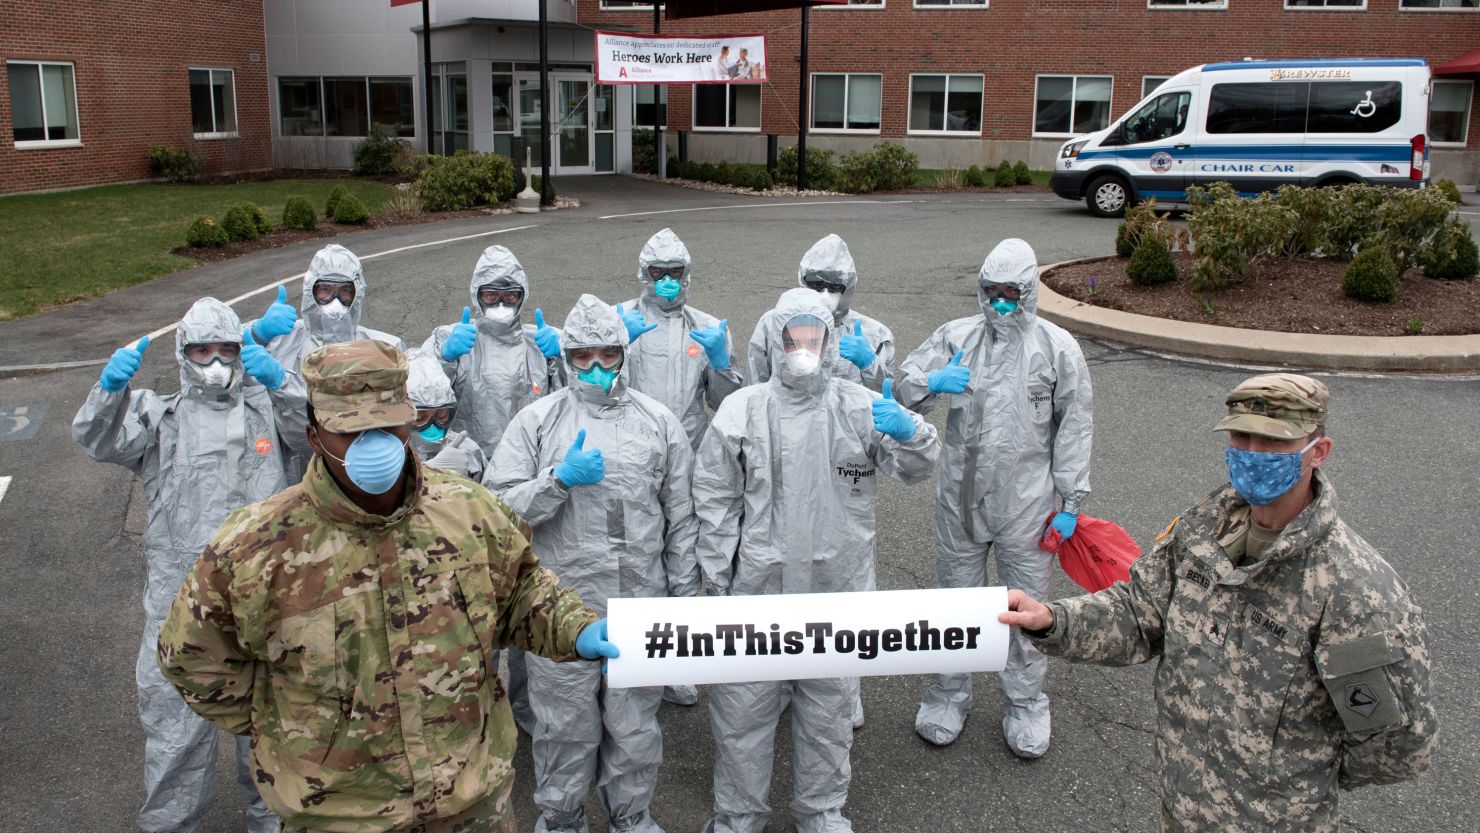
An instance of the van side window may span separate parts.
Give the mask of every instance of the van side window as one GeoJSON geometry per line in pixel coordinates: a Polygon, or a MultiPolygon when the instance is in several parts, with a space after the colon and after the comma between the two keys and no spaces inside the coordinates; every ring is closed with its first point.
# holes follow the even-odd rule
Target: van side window
{"type": "Polygon", "coordinates": [[[1206,130],[1211,134],[1300,133],[1305,131],[1307,101],[1310,87],[1310,82],[1264,82],[1260,83],[1225,83],[1214,85],[1210,98],[1206,130]]]}
{"type": "Polygon", "coordinates": [[[1145,105],[1124,121],[1124,143],[1133,144],[1164,139],[1181,134],[1186,126],[1191,94],[1186,91],[1162,95],[1145,105]]]}
{"type": "Polygon", "coordinates": [[[1309,102],[1308,131],[1312,133],[1376,133],[1391,127],[1400,121],[1402,106],[1402,84],[1396,81],[1369,82],[1312,82],[1309,102]]]}

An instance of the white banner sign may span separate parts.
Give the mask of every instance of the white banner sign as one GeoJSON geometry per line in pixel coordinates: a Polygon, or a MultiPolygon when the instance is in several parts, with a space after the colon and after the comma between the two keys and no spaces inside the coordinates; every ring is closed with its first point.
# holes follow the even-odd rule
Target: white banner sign
{"type": "Polygon", "coordinates": [[[596,31],[595,36],[596,84],[712,83],[760,83],[768,80],[765,35],[646,35],[596,31]]]}
{"type": "Polygon", "coordinates": [[[884,675],[997,671],[1005,666],[1010,629],[996,620],[1007,604],[1006,587],[979,588],[728,597],[631,599],[617,597],[608,601],[608,639],[618,647],[621,656],[608,662],[607,684],[613,688],[884,675]]]}

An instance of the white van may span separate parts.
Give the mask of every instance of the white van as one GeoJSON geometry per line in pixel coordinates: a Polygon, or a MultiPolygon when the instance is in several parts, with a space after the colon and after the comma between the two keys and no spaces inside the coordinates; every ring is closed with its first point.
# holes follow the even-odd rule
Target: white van
{"type": "Polygon", "coordinates": [[[1187,186],[1227,181],[1244,195],[1271,190],[1283,184],[1318,186],[1359,183],[1422,188],[1428,177],[1429,70],[1423,59],[1355,59],[1351,60],[1252,60],[1201,65],[1170,78],[1109,127],[1062,144],[1051,180],[1052,190],[1064,199],[1085,199],[1091,213],[1104,217],[1120,216],[1128,205],[1152,196],[1163,202],[1185,201],[1187,186]]]}

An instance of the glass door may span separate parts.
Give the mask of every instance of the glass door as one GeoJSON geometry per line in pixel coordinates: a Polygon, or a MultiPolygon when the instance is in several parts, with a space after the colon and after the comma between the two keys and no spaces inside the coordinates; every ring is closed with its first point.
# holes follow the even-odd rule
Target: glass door
{"type": "MultiPolygon", "coordinates": [[[[517,115],[518,127],[525,146],[531,150],[530,159],[533,166],[538,169],[542,164],[540,137],[540,96],[539,75],[517,77],[518,96],[517,100],[518,110],[517,115]]],[[[518,161],[523,165],[523,160],[518,161]]]]}
{"type": "Polygon", "coordinates": [[[557,93],[558,145],[557,159],[562,173],[589,173],[593,171],[590,91],[592,87],[590,78],[551,77],[557,93]]]}

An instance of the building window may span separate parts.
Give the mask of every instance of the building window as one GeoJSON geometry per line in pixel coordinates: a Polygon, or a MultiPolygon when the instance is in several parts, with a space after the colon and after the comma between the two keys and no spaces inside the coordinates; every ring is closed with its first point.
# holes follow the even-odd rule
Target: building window
{"type": "MultiPolygon", "coordinates": [[[[602,0],[600,7],[602,11],[652,10],[653,6],[650,0],[602,0]]],[[[659,9],[666,8],[665,4],[659,3],[659,9]]]]}
{"type": "Polygon", "coordinates": [[[1167,76],[1143,76],[1141,99],[1144,99],[1152,94],[1159,86],[1171,78],[1167,76]]]}
{"type": "Polygon", "coordinates": [[[80,144],[80,137],[73,64],[67,63],[44,62],[7,62],[13,129],[13,140],[18,148],[80,144]]]}
{"type": "Polygon", "coordinates": [[[1147,8],[1222,9],[1227,9],[1227,0],[1147,0],[1147,8]]]}
{"type": "Polygon", "coordinates": [[[987,0],[914,0],[914,8],[949,8],[954,7],[983,8],[987,8],[989,4],[987,0]]]}
{"type": "Polygon", "coordinates": [[[656,95],[658,102],[658,117],[661,124],[667,125],[667,89],[665,85],[633,85],[633,127],[651,127],[654,123],[654,99],[656,95]]]}
{"type": "Polygon", "coordinates": [[[1307,9],[1311,8],[1345,10],[1343,11],[1362,10],[1366,8],[1366,0],[1285,0],[1285,9],[1307,9]]]}
{"type": "Polygon", "coordinates": [[[980,133],[983,103],[983,75],[912,75],[910,81],[910,103],[908,131],[912,133],[980,133]]]}
{"type": "Polygon", "coordinates": [[[1110,119],[1113,76],[1037,76],[1033,135],[1073,136],[1093,132],[1108,126],[1110,119]]]}
{"type": "Polygon", "coordinates": [[[694,86],[694,128],[701,129],[759,130],[761,93],[760,85],[749,85],[710,84],[694,86]]]}
{"type": "Polygon", "coordinates": [[[1480,0],[1400,0],[1400,8],[1406,10],[1473,10],[1480,7],[1480,0]]]}
{"type": "Polygon", "coordinates": [[[196,138],[236,136],[237,126],[234,93],[234,71],[227,69],[202,69],[190,68],[189,73],[189,85],[193,131],[196,138]]]}
{"type": "Polygon", "coordinates": [[[854,7],[862,7],[883,8],[885,5],[885,0],[848,0],[843,4],[828,4],[812,7],[815,9],[834,9],[854,7]]]}
{"type": "Polygon", "coordinates": [[[1463,146],[1467,143],[1468,122],[1473,92],[1473,81],[1433,80],[1432,87],[1429,127],[1432,141],[1437,144],[1463,146]]]}
{"type": "Polygon", "coordinates": [[[280,133],[284,137],[366,137],[371,123],[385,126],[393,135],[407,137],[415,136],[415,109],[412,80],[408,77],[278,77],[280,133]]]}
{"type": "Polygon", "coordinates": [[[881,114],[882,74],[814,74],[812,94],[812,128],[818,130],[850,130],[878,132],[880,128],[881,114]]]}

